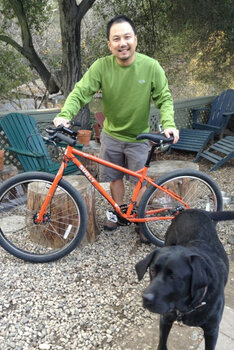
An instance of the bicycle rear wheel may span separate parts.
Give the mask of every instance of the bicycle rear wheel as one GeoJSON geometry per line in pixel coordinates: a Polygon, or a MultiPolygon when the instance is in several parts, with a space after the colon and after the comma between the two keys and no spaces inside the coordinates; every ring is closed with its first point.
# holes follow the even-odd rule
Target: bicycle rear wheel
{"type": "MultiPolygon", "coordinates": [[[[180,198],[190,206],[190,208],[196,208],[208,211],[221,211],[223,206],[221,193],[217,185],[211,177],[199,171],[187,169],[180,169],[159,178],[154,182],[158,185],[170,190],[180,196],[180,198]]],[[[159,247],[164,245],[166,232],[171,222],[167,217],[172,217],[174,213],[187,208],[184,205],[164,192],[151,185],[144,194],[139,206],[138,215],[141,218],[149,218],[154,216],[164,218],[160,220],[149,221],[145,223],[141,223],[140,226],[148,240],[159,247]],[[163,210],[155,215],[155,210],[163,210]]]]}
{"type": "Polygon", "coordinates": [[[49,262],[61,258],[71,252],[81,241],[85,233],[87,224],[87,213],[85,205],[81,196],[69,183],[62,179],[59,183],[47,209],[43,223],[36,223],[35,219],[54,179],[56,175],[38,172],[29,172],[27,173],[19,174],[5,182],[0,189],[0,245],[11,254],[21,259],[32,262],[49,262]]]}

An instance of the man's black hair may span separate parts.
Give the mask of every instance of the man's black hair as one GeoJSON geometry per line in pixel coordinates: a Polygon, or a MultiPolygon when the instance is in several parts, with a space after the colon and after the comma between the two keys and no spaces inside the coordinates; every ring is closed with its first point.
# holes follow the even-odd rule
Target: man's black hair
{"type": "Polygon", "coordinates": [[[131,26],[133,30],[135,35],[136,35],[136,30],[134,22],[129,18],[127,16],[120,14],[122,15],[119,15],[113,18],[108,22],[107,27],[107,33],[106,31],[107,36],[107,40],[109,40],[110,32],[110,30],[113,24],[117,23],[128,22],[131,26]]]}

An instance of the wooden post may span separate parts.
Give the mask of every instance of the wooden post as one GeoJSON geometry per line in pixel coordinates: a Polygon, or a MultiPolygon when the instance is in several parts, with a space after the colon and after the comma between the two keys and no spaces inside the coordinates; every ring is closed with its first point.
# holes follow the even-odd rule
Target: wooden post
{"type": "Polygon", "coordinates": [[[0,180],[2,180],[2,182],[3,182],[8,179],[18,174],[18,171],[16,167],[12,165],[5,165],[1,171],[0,172],[0,180]]]}
{"type": "Polygon", "coordinates": [[[90,242],[94,242],[96,239],[97,234],[101,231],[100,230],[98,226],[96,215],[95,200],[95,189],[91,184],[84,176],[78,175],[68,175],[64,177],[65,180],[72,184],[73,187],[78,190],[85,202],[87,210],[88,216],[88,223],[86,233],[84,238],[82,242],[84,244],[90,242]]]}
{"type": "MultiPolygon", "coordinates": [[[[79,220],[75,213],[73,201],[68,196],[64,196],[64,192],[57,190],[50,205],[50,211],[51,221],[44,225],[34,225],[30,233],[31,240],[46,246],[50,246],[58,249],[64,245],[64,239],[60,237],[64,237],[64,233],[68,224],[67,219],[69,214],[69,224],[72,227],[68,237],[71,238],[73,233],[72,231],[77,227],[77,220],[79,220]]],[[[86,233],[84,238],[81,244],[86,244],[95,241],[99,230],[96,219],[95,202],[95,189],[85,177],[78,175],[70,175],[63,178],[71,184],[77,189],[84,200],[88,214],[88,223],[86,233]]],[[[30,183],[28,187],[27,205],[28,209],[38,211],[38,208],[42,205],[49,188],[45,188],[44,184],[40,182],[30,183]]]]}

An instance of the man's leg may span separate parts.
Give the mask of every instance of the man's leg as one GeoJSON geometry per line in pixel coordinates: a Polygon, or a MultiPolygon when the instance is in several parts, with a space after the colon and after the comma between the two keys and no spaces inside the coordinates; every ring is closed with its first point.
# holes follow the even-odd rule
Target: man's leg
{"type": "MultiPolygon", "coordinates": [[[[102,132],[101,137],[101,144],[100,157],[108,161],[121,166],[125,166],[125,157],[123,153],[123,142],[115,139],[109,136],[102,132]]],[[[106,167],[100,164],[100,175],[101,181],[110,183],[110,189],[112,197],[119,206],[123,204],[124,193],[124,189],[123,174],[115,169],[106,167]]],[[[104,223],[104,229],[112,231],[116,229],[118,226],[117,222],[113,222],[107,219],[104,223]]]]}
{"type": "MultiPolygon", "coordinates": [[[[127,148],[125,150],[125,154],[127,158],[128,164],[128,168],[129,168],[136,171],[137,169],[141,169],[144,165],[146,161],[148,154],[148,143],[145,143],[141,144],[129,144],[127,148]]],[[[144,235],[143,231],[142,230],[139,225],[140,224],[136,224],[135,229],[135,231],[139,234],[141,242],[143,243],[147,243],[148,244],[149,242],[144,235]]],[[[139,206],[140,201],[143,195],[147,188],[146,185],[143,185],[137,197],[136,201],[136,205],[139,206]]],[[[136,180],[135,178],[131,178],[131,175],[129,180],[135,182],[136,180]]]]}
{"type": "Polygon", "coordinates": [[[146,186],[142,186],[142,187],[137,197],[137,201],[136,199],[137,203],[137,206],[139,206],[140,201],[143,195],[147,188],[146,186]]]}
{"type": "Polygon", "coordinates": [[[124,192],[124,184],[123,179],[117,179],[119,180],[111,181],[110,184],[110,188],[112,197],[119,206],[123,204],[124,192]]]}

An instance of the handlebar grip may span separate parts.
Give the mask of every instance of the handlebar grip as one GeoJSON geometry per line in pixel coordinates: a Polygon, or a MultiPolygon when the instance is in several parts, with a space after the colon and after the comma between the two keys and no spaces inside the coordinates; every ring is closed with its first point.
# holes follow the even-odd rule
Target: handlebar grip
{"type": "Polygon", "coordinates": [[[61,133],[57,133],[56,136],[58,138],[62,141],[66,142],[67,144],[71,146],[75,146],[76,144],[76,140],[73,139],[61,133]]]}
{"type": "Polygon", "coordinates": [[[72,121],[71,124],[72,126],[76,126],[80,127],[81,125],[81,123],[77,121],[72,121]]]}

